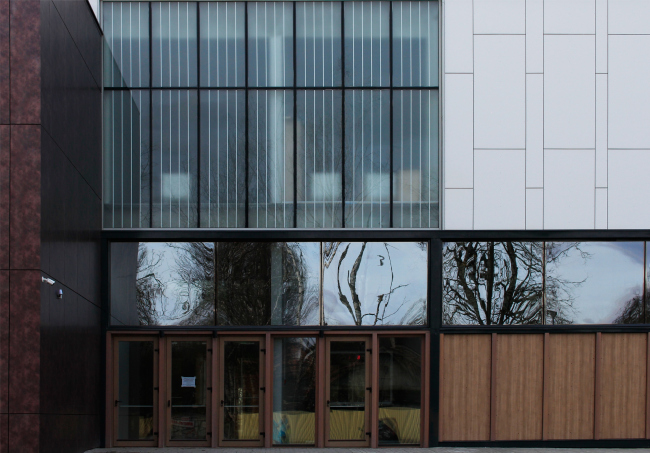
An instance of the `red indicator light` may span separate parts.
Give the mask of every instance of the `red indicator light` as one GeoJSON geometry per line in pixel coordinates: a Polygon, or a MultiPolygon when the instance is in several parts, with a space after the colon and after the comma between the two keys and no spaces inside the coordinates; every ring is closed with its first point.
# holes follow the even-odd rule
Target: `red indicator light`
{"type": "Polygon", "coordinates": [[[361,357],[359,354],[357,357],[357,360],[360,360],[361,358],[361,357]]]}

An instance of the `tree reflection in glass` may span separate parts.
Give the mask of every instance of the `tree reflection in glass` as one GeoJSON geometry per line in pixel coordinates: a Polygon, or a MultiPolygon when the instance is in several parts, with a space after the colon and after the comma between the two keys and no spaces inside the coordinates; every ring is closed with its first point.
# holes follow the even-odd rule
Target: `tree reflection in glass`
{"type": "Polygon", "coordinates": [[[245,242],[217,243],[216,264],[216,276],[218,291],[218,301],[217,316],[219,325],[317,325],[319,321],[318,305],[319,279],[318,273],[319,243],[291,243],[287,242],[267,243],[245,242]]]}
{"type": "Polygon", "coordinates": [[[322,255],[323,265],[323,305],[325,325],[422,325],[426,323],[427,286],[427,242],[386,243],[382,242],[324,242],[322,255]]]}
{"type": "Polygon", "coordinates": [[[186,243],[140,243],[138,249],[136,287],[137,308],[140,325],[214,325],[214,243],[188,242],[186,243]]]}
{"type": "Polygon", "coordinates": [[[459,242],[445,244],[443,255],[443,323],[465,325],[540,324],[542,319],[543,270],[543,242],[459,242]]]}

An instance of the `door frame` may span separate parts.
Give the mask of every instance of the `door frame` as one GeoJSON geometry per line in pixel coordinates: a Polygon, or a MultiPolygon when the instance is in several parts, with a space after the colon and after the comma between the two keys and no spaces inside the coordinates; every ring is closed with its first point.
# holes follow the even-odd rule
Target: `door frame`
{"type": "Polygon", "coordinates": [[[265,432],[265,417],[266,407],[265,402],[267,398],[267,386],[266,378],[267,374],[266,365],[268,354],[266,342],[267,335],[262,334],[256,335],[233,335],[219,335],[219,356],[218,373],[219,387],[217,401],[224,401],[224,397],[225,385],[224,387],[225,357],[224,350],[226,341],[259,341],[259,387],[258,393],[259,405],[259,417],[258,421],[259,427],[259,433],[258,440],[224,440],[224,423],[225,419],[224,412],[225,409],[220,403],[217,410],[218,428],[218,438],[217,445],[220,447],[264,447],[266,438],[273,435],[265,432]]]}
{"type": "Polygon", "coordinates": [[[110,420],[112,425],[110,429],[111,434],[109,438],[112,440],[112,445],[118,447],[130,447],[134,446],[147,447],[154,447],[158,446],[159,440],[159,407],[158,403],[159,391],[159,374],[158,370],[159,358],[159,341],[157,337],[149,335],[145,336],[135,335],[129,335],[127,336],[115,336],[106,344],[110,344],[112,350],[107,355],[110,359],[111,369],[107,370],[112,377],[112,392],[108,395],[107,402],[111,412],[110,420]],[[153,440],[118,440],[118,407],[116,404],[116,399],[119,395],[119,349],[118,345],[120,341],[132,342],[136,342],[152,341],[154,350],[153,361],[153,440]]]}
{"type": "Polygon", "coordinates": [[[325,379],[324,394],[326,402],[323,406],[324,412],[324,443],[326,447],[370,447],[372,434],[371,428],[373,425],[371,419],[373,411],[371,407],[371,397],[372,393],[371,380],[371,370],[373,362],[372,349],[372,334],[364,335],[333,335],[325,337],[325,379]],[[338,342],[365,342],[365,386],[364,428],[365,436],[364,440],[330,440],[330,413],[327,402],[331,400],[330,396],[331,360],[331,341],[338,342]]]}
{"type": "Polygon", "coordinates": [[[165,364],[166,386],[166,395],[167,402],[164,412],[166,419],[165,427],[166,429],[164,442],[165,446],[176,447],[194,446],[197,447],[211,447],[212,441],[212,397],[213,389],[212,385],[213,379],[212,371],[213,367],[213,344],[212,337],[201,335],[168,335],[166,342],[166,359],[165,364]],[[172,349],[171,344],[175,341],[204,341],[206,345],[206,437],[205,441],[197,440],[172,440],[171,437],[171,403],[172,391],[171,384],[172,349]]]}

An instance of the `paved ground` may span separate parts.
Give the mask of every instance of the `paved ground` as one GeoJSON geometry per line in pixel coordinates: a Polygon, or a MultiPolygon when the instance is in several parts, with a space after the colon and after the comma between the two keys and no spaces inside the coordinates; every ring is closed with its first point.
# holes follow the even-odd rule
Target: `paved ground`
{"type": "MultiPolygon", "coordinates": [[[[591,448],[579,449],[557,448],[452,448],[444,447],[424,449],[420,448],[383,448],[379,449],[363,448],[330,448],[326,449],[308,448],[274,448],[272,453],[650,453],[650,449],[597,449],[591,448]]],[[[221,448],[217,449],[207,448],[148,448],[127,447],[123,448],[91,449],[88,453],[259,453],[260,449],[244,448],[221,448]]]]}

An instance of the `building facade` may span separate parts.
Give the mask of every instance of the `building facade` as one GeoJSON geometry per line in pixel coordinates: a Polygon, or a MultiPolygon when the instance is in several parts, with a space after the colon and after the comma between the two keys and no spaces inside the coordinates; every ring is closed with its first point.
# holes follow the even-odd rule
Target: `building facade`
{"type": "Polygon", "coordinates": [[[0,441],[0,452],[80,451],[99,446],[280,446],[355,447],[464,445],[535,446],[648,446],[650,435],[649,221],[641,203],[648,190],[644,170],[650,147],[647,76],[650,69],[649,8],[643,0],[469,0],[280,2],[0,0],[0,441]]]}

